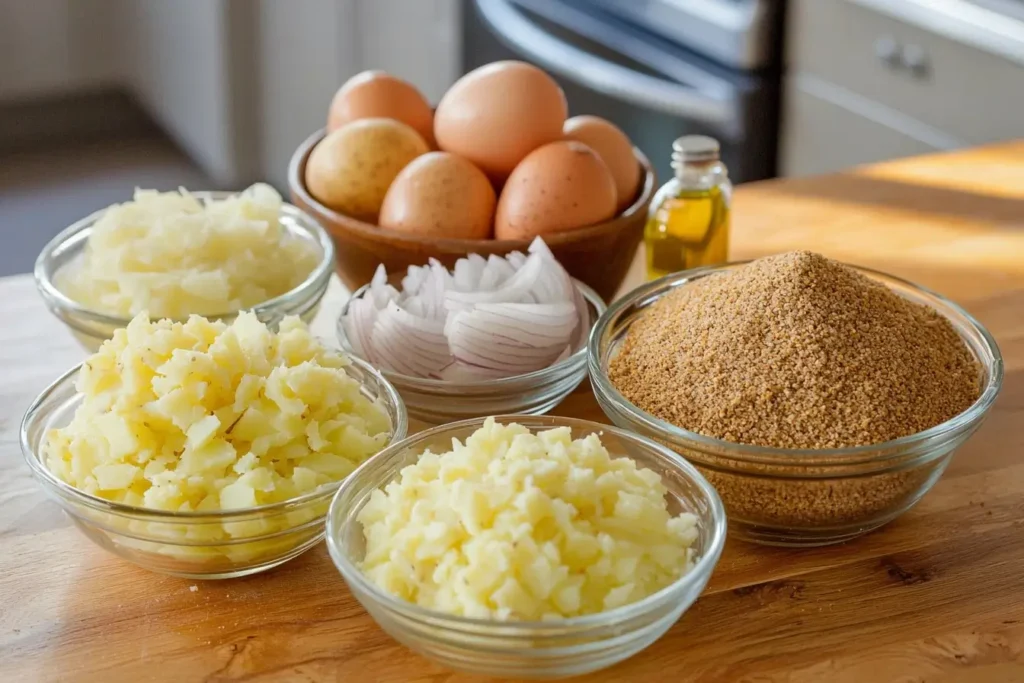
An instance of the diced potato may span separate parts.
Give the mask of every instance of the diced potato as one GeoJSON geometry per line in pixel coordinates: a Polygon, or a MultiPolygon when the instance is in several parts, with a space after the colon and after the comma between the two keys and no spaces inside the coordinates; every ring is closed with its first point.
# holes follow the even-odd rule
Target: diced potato
{"type": "MultiPolygon", "coordinates": [[[[243,313],[230,325],[194,316],[186,322],[150,321],[143,313],[87,360],[77,384],[84,397],[69,425],[49,432],[43,446],[43,462],[54,475],[81,490],[117,502],[159,510],[209,512],[240,509],[286,501],[342,479],[388,442],[391,425],[384,409],[361,395],[358,382],[343,371],[348,359],[324,348],[298,319],[285,321],[288,357],[282,354],[280,339],[250,313],[243,313]],[[271,383],[283,395],[279,403],[264,395],[271,383]],[[131,381],[124,380],[124,368],[133,368],[131,381]],[[362,414],[342,412],[345,406],[362,414]],[[370,434],[356,425],[375,429],[370,434]],[[299,399],[291,387],[301,388],[299,399]]],[[[169,540],[216,542],[281,530],[309,512],[298,510],[269,519],[227,524],[171,525],[133,520],[135,535],[160,534],[169,540]]],[[[244,552],[237,546],[224,546],[221,553],[210,554],[212,546],[176,548],[184,558],[224,560],[224,555],[244,552]]]]}
{"type": "Polygon", "coordinates": [[[625,458],[612,458],[596,435],[573,441],[568,427],[533,434],[520,425],[498,425],[493,419],[447,453],[423,453],[417,463],[403,468],[397,479],[371,494],[358,516],[367,543],[362,568],[370,580],[393,595],[425,607],[466,617],[527,620],[548,620],[599,612],[632,603],[665,587],[694,567],[692,545],[697,538],[696,518],[689,513],[671,517],[660,477],[625,458]]]}

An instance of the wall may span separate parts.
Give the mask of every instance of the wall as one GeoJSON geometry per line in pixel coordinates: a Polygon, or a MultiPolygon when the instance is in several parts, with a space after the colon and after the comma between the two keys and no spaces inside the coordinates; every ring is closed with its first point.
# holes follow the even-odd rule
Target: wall
{"type": "Polygon", "coordinates": [[[299,142],[324,124],[331,97],[343,81],[363,69],[385,69],[414,83],[434,102],[459,75],[459,0],[0,0],[0,101],[106,85],[125,87],[218,185],[231,190],[263,178],[284,189],[288,161],[299,142]]]}
{"type": "Polygon", "coordinates": [[[358,4],[359,42],[359,56],[361,67],[386,70],[417,85],[429,100],[436,102],[460,74],[460,55],[461,27],[460,4],[455,0],[363,0],[358,4]]]}
{"type": "Polygon", "coordinates": [[[258,73],[259,144],[261,176],[284,191],[286,184],[286,169],[291,156],[300,142],[325,123],[328,105],[337,87],[348,74],[356,72],[358,63],[355,16],[355,0],[292,0],[286,4],[276,0],[258,0],[257,42],[258,48],[255,63],[258,73]]]}
{"type": "Polygon", "coordinates": [[[288,161],[300,142],[325,124],[327,109],[334,92],[348,78],[365,69],[384,69],[414,83],[434,103],[459,75],[460,17],[458,0],[289,0],[259,0],[259,48],[260,136],[262,177],[284,189],[288,161]]]}
{"type": "Polygon", "coordinates": [[[0,101],[31,99],[114,85],[121,80],[121,64],[112,35],[111,18],[115,12],[117,0],[0,0],[0,101]]]}
{"type": "Polygon", "coordinates": [[[219,184],[234,184],[241,172],[235,157],[232,134],[234,123],[230,99],[229,43],[226,39],[229,15],[227,0],[121,0],[117,21],[125,62],[127,82],[133,93],[156,120],[219,184]]]}

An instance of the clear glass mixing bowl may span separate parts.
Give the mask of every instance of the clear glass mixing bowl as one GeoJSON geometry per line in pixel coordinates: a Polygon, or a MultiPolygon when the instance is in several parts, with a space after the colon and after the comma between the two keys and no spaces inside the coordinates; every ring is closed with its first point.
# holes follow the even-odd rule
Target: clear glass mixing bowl
{"type": "MultiPolygon", "coordinates": [[[[411,418],[433,425],[454,421],[499,414],[518,414],[535,415],[544,414],[556,406],[586,378],[586,349],[587,335],[583,334],[574,352],[566,358],[548,367],[532,372],[500,379],[463,382],[414,377],[382,369],[384,376],[396,386],[404,401],[411,418]]],[[[605,304],[596,292],[582,282],[574,281],[587,303],[591,328],[605,309],[605,304]]],[[[345,305],[338,319],[337,332],[339,343],[348,353],[353,354],[352,348],[341,322],[352,299],[362,296],[370,285],[366,285],[355,292],[345,305]]]]}
{"type": "MultiPolygon", "coordinates": [[[[48,309],[65,324],[80,343],[90,352],[98,350],[101,344],[113,335],[114,330],[126,327],[130,319],[93,310],[75,301],[59,289],[56,282],[62,269],[72,265],[82,257],[94,224],[102,217],[107,209],[102,209],[78,221],[61,232],[46,245],[38,257],[33,271],[37,288],[48,309]]],[[[255,306],[251,310],[264,322],[274,328],[284,316],[297,315],[308,323],[316,314],[333,272],[335,254],[333,241],[318,223],[293,205],[283,203],[280,213],[281,225],[294,237],[307,243],[318,251],[318,264],[305,280],[292,290],[255,306]]],[[[235,192],[199,191],[190,193],[200,201],[220,200],[234,196],[235,192]]],[[[232,311],[218,316],[205,316],[212,320],[231,321],[239,311],[232,311]]]]}
{"type": "Polygon", "coordinates": [[[453,438],[464,440],[481,426],[482,418],[437,427],[410,437],[386,449],[358,469],[339,488],[327,516],[327,541],[331,557],[354,595],[387,633],[406,646],[451,668],[492,676],[515,678],[549,678],[577,675],[602,669],[635,655],[661,637],[701,594],[722,552],[726,530],[725,513],[718,495],[698,471],[671,450],[649,439],[616,428],[583,420],[551,416],[504,416],[496,418],[501,423],[517,422],[535,432],[568,425],[577,439],[595,432],[613,456],[627,456],[659,474],[668,490],[669,511],[675,514],[686,510],[698,516],[698,536],[695,546],[697,561],[693,569],[668,587],[636,603],[597,614],[548,622],[504,622],[458,617],[426,609],[391,596],[366,579],[358,565],[365,551],[365,538],[356,517],[372,493],[394,479],[402,468],[415,462],[426,448],[438,453],[450,450],[453,438]]]}
{"type": "MultiPolygon", "coordinates": [[[[79,491],[50,473],[43,460],[42,445],[48,431],[68,424],[83,399],[75,385],[81,365],[65,373],[34,401],[24,417],[20,433],[22,452],[35,478],[49,497],[59,504],[78,528],[97,545],[135,564],[155,572],[196,579],[232,578],[264,571],[292,559],[317,544],[324,537],[324,519],[339,482],[287,501],[252,508],[211,513],[162,511],[121,504],[79,491]]],[[[362,395],[380,403],[388,413],[393,428],[389,444],[402,440],[407,432],[407,419],[403,404],[394,388],[374,369],[356,358],[345,370],[360,382],[362,395]]]]}
{"type": "Polygon", "coordinates": [[[788,450],[733,443],[695,433],[655,417],[628,401],[609,379],[608,368],[630,328],[658,298],[675,289],[744,264],[731,264],[683,271],[643,285],[611,305],[595,326],[589,341],[588,366],[597,401],[614,424],[665,444],[695,465],[717,489],[726,506],[733,534],[743,539],[769,545],[808,546],[837,543],[862,535],[895,519],[917,502],[938,480],[955,452],[981,424],[1000,390],[1003,377],[1003,361],[995,341],[988,331],[962,308],[934,292],[895,277],[860,267],[859,272],[882,283],[907,299],[933,308],[948,320],[977,359],[982,372],[981,393],[973,405],[956,417],[923,432],[880,444],[832,450],[788,450]]]}

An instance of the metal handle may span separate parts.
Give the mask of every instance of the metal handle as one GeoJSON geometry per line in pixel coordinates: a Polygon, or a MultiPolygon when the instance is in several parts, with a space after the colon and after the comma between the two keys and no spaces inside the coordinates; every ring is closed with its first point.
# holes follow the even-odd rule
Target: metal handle
{"type": "Polygon", "coordinates": [[[666,114],[728,129],[735,128],[735,104],[726,98],[705,93],[639,72],[601,58],[554,37],[527,19],[506,0],[475,0],[477,11],[493,33],[522,55],[548,70],[602,94],[666,114]]]}
{"type": "Polygon", "coordinates": [[[888,66],[894,68],[899,66],[901,60],[900,49],[894,38],[890,36],[882,36],[875,41],[875,55],[888,66]]]}
{"type": "Polygon", "coordinates": [[[928,76],[930,72],[930,63],[926,51],[921,45],[911,44],[904,47],[902,51],[902,63],[915,77],[924,78],[928,76]]]}

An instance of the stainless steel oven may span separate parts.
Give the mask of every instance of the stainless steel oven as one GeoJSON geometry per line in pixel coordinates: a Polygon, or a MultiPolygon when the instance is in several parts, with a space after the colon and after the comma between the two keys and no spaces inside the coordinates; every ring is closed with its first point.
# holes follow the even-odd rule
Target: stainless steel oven
{"type": "Polygon", "coordinates": [[[653,163],[661,180],[670,178],[669,161],[672,140],[686,134],[710,134],[722,143],[722,156],[736,182],[764,179],[775,174],[779,89],[776,0],[465,0],[463,54],[465,70],[500,59],[521,59],[540,66],[557,78],[567,94],[571,115],[586,113],[604,117],[622,128],[653,163]],[[702,26],[691,13],[703,8],[702,26]],[[709,40],[718,25],[718,39],[709,40]]]}

